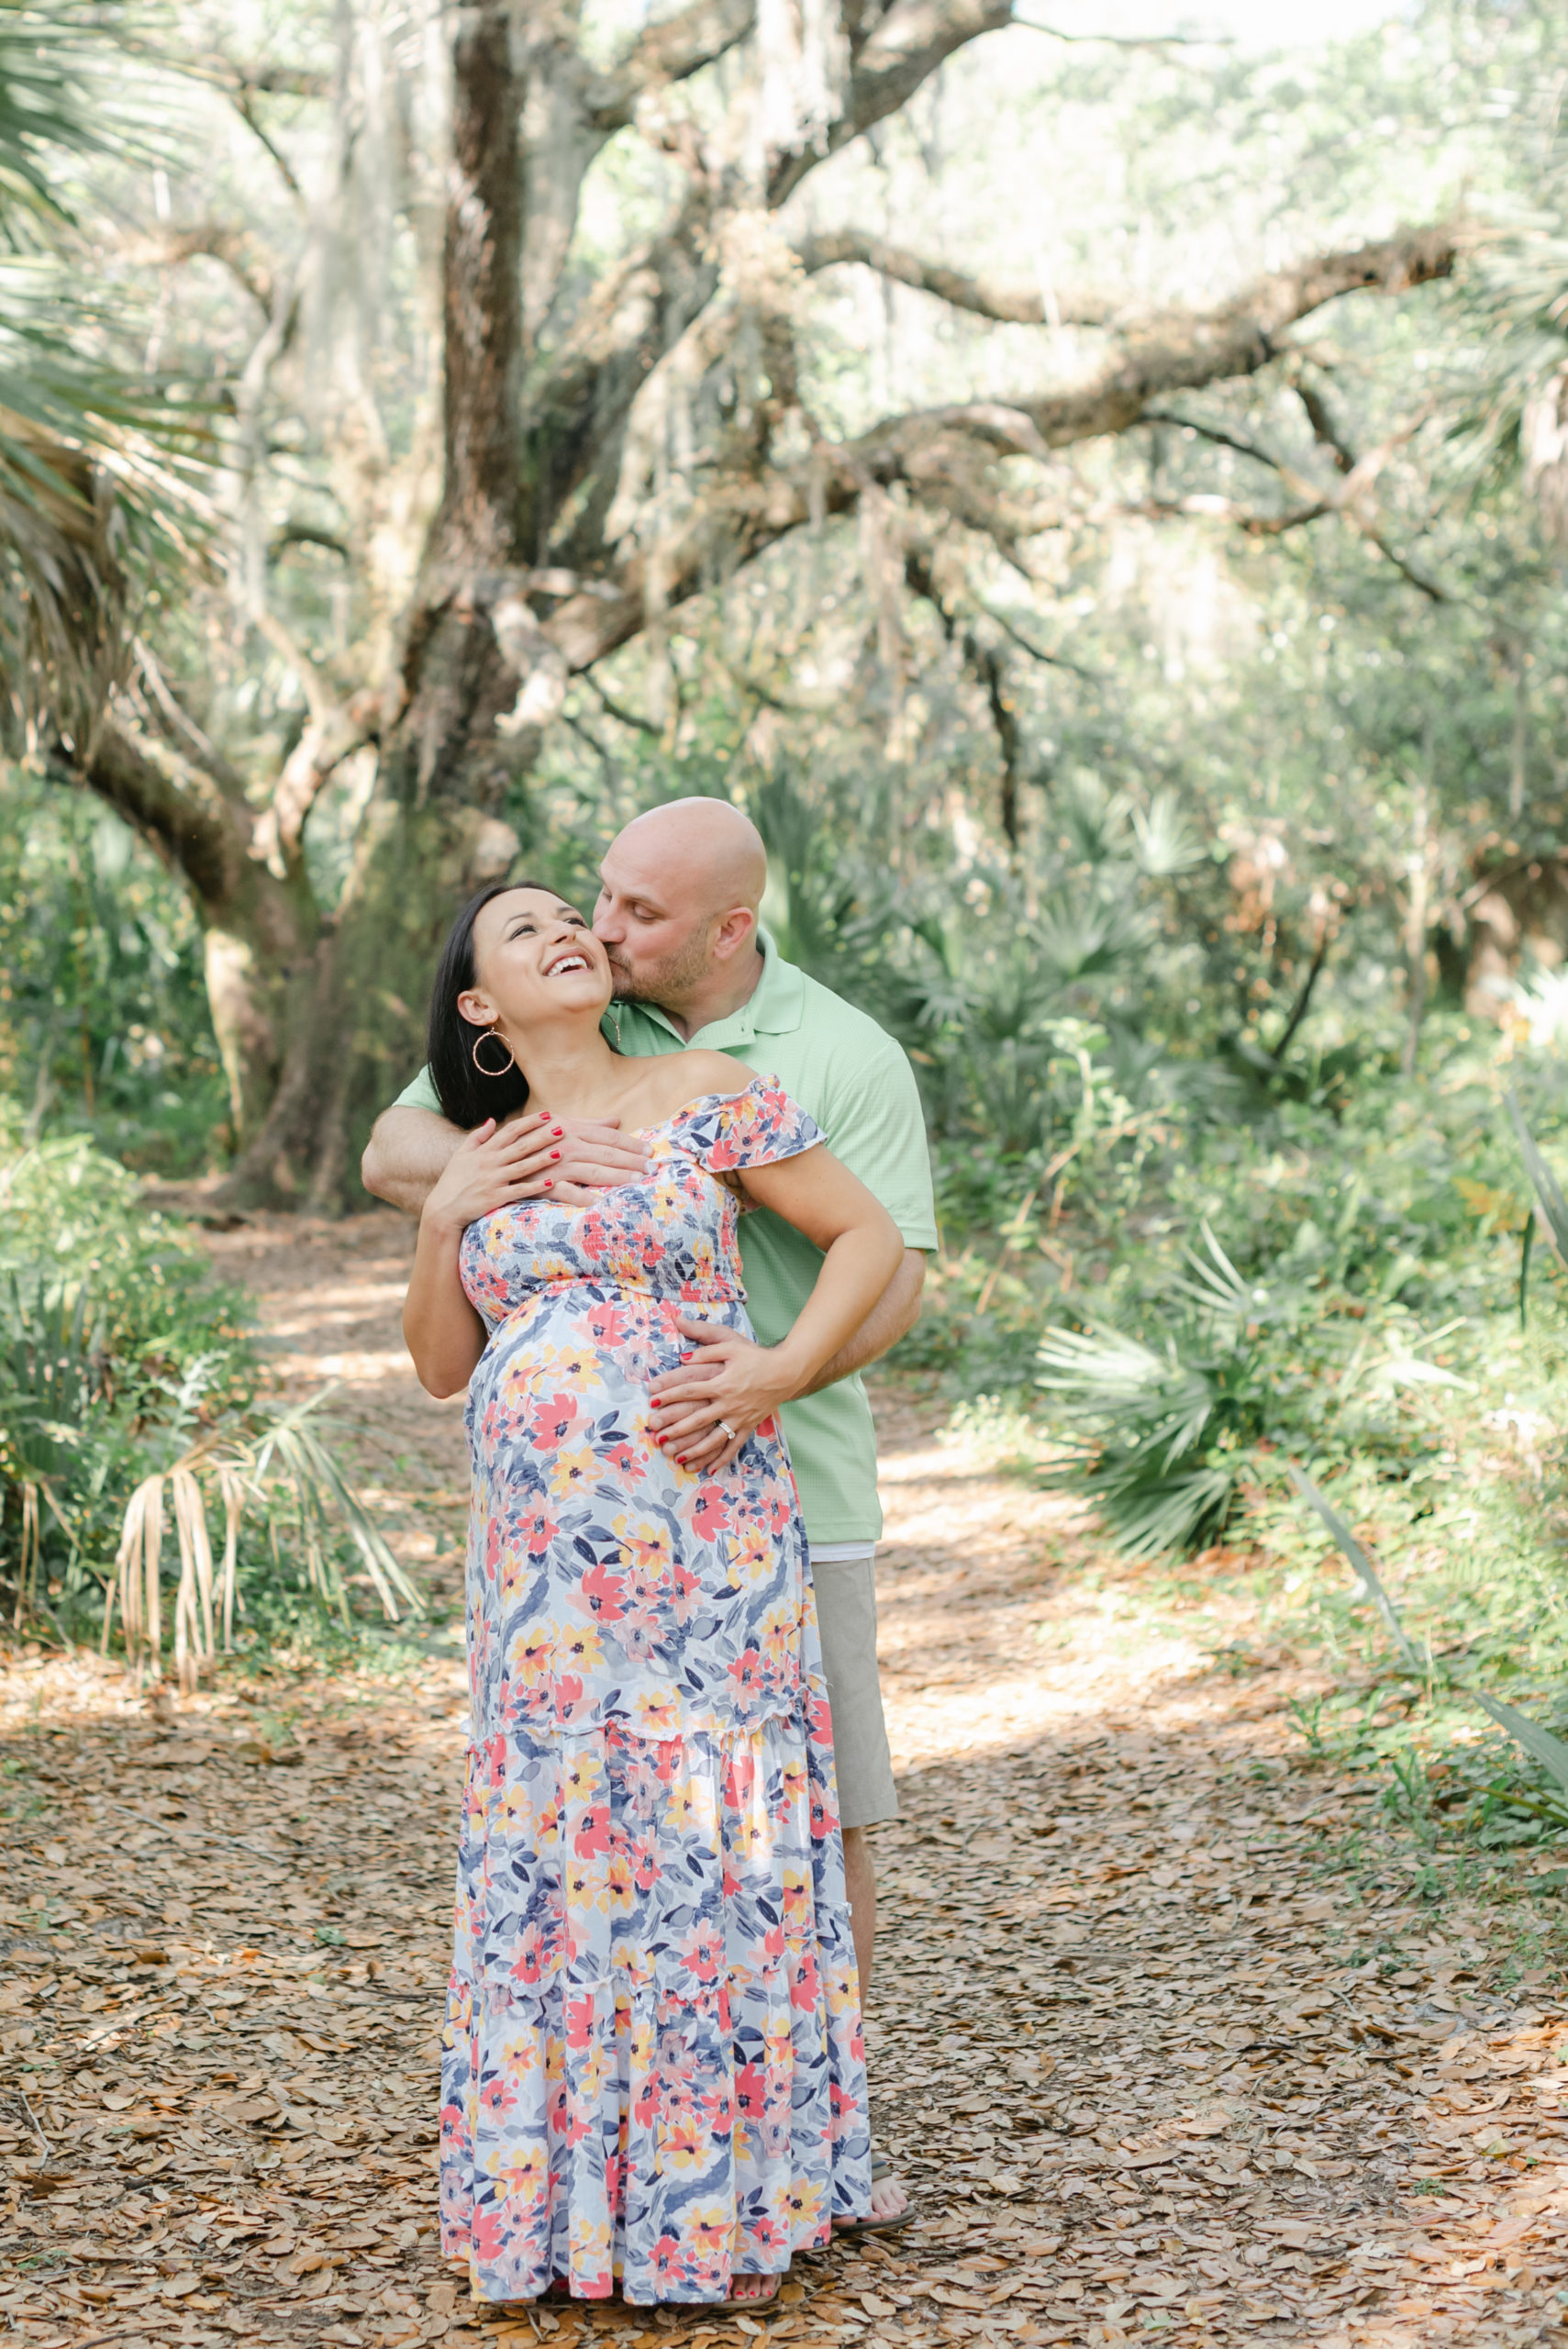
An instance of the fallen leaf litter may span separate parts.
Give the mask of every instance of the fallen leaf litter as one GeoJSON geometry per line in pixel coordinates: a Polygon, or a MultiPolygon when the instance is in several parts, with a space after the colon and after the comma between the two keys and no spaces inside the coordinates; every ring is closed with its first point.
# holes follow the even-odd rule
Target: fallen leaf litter
{"type": "MultiPolygon", "coordinates": [[[[1503,1985],[1487,1911],[1451,1900],[1430,1922],[1399,1853],[1356,1893],[1323,1867],[1329,1845],[1368,1818],[1365,1789],[1289,1767],[1283,1672],[1220,1687],[1151,1636],[1107,1667],[1101,1640],[1071,1644],[1081,1540],[1040,1499],[987,1476],[895,1404],[884,1418],[888,1465],[884,1644],[905,1816],[878,1833],[884,1933],[870,2034],[877,2128],[921,2199],[918,2226],[799,2263],[776,2308],[748,2315],[598,2308],[482,2311],[440,2259],[433,2225],[435,2040],[444,1976],[462,1687],[454,1655],[337,1680],[276,1677],[248,1706],[230,1687],[176,1707],[94,1661],[11,1657],[3,1677],[9,1837],[0,2000],[8,2197],[0,2309],[10,2338],[37,2349],[310,2341],[359,2349],[444,2339],[810,2343],[1312,2342],[1322,2349],[1562,2340],[1568,2283],[1568,2016],[1539,1978],[1503,1985]]],[[[370,1288],[361,1336],[388,1321],[403,1233],[386,1224],[349,1267],[370,1288]]],[[[450,1417],[420,1429],[410,1498],[457,1500],[450,1417]]],[[[338,1241],[310,1229],[268,1302],[300,1316],[338,1241]]],[[[350,1397],[384,1427],[390,1367],[350,1397]]]]}

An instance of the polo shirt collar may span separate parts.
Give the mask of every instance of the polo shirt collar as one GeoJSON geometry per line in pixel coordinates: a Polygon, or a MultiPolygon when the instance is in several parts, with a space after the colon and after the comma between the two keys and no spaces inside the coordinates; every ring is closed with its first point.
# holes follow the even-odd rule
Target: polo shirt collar
{"type": "MultiPolygon", "coordinates": [[[[763,970],[751,998],[735,1011],[681,1041],[689,1049],[732,1049],[751,1042],[756,1035],[792,1032],[801,1025],[805,1001],[804,974],[783,958],[766,928],[759,925],[758,941],[763,958],[763,970]]],[[[662,1009],[655,1005],[639,1007],[649,1018],[675,1036],[680,1034],[662,1009]]]]}

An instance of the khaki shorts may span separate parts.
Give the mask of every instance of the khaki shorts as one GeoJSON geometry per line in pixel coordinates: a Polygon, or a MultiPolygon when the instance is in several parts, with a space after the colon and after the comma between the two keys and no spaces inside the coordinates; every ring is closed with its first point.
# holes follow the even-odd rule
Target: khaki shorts
{"type": "Polygon", "coordinates": [[[897,1817],[898,1808],[877,1670],[877,1631],[873,1544],[866,1543],[862,1556],[850,1559],[813,1558],[812,1566],[825,1673],[832,1720],[840,1823],[847,1830],[897,1817]]]}

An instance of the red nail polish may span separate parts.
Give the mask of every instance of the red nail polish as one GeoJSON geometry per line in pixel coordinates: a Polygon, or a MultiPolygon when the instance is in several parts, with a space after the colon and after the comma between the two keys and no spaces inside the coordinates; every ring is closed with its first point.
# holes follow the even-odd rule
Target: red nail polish
{"type": "Polygon", "coordinates": [[[684,1456],[677,1455],[677,1464],[684,1467],[686,1464],[684,1456]]]}
{"type": "Polygon", "coordinates": [[[553,1138],[561,1138],[563,1134],[563,1129],[559,1127],[553,1128],[553,1138]]]}
{"type": "Polygon", "coordinates": [[[551,1163],[559,1161],[561,1154],[558,1151],[550,1153],[551,1163]]]}
{"type": "Polygon", "coordinates": [[[552,1178],[543,1178],[541,1187],[546,1188],[552,1187],[552,1178]]]}

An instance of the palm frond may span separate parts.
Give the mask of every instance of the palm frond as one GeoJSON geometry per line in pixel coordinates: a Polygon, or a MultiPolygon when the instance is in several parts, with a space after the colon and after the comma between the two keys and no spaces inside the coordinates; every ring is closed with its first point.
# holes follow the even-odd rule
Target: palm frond
{"type": "Polygon", "coordinates": [[[1568,1264],[1568,1200],[1540,1149],[1525,1118],[1516,1091],[1510,1086],[1506,1097],[1507,1109],[1517,1135],[1523,1162],[1537,1199],[1540,1212],[1560,1258],[1568,1264]]]}
{"type": "Polygon", "coordinates": [[[1130,818],[1136,844],[1137,863],[1144,873],[1153,878],[1169,878],[1205,862],[1208,851],[1183,817],[1175,793],[1169,790],[1155,792],[1146,812],[1133,807],[1130,818]]]}

